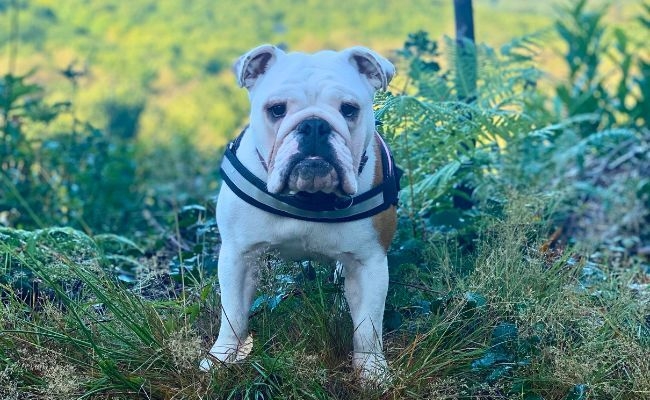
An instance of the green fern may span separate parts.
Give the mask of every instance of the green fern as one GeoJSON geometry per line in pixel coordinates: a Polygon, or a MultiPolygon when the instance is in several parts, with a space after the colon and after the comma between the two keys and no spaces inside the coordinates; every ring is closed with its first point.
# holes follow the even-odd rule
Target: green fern
{"type": "MultiPolygon", "coordinates": [[[[438,53],[438,47],[426,43],[420,35],[420,52],[411,50],[413,44],[408,42],[401,54],[408,69],[409,83],[401,94],[384,96],[378,99],[379,107],[376,115],[383,123],[383,132],[390,140],[398,162],[406,171],[406,185],[401,198],[404,210],[414,227],[420,225],[417,220],[434,212],[454,208],[454,198],[463,193],[456,189],[466,181],[475,188],[491,170],[490,164],[497,158],[509,141],[533,129],[533,119],[522,114],[527,97],[534,88],[540,74],[531,64],[537,49],[535,38],[519,39],[498,52],[484,45],[475,47],[470,43],[463,43],[462,48],[452,39],[445,37],[442,53],[438,53]],[[445,70],[430,67],[444,56],[442,64],[451,66],[445,70]],[[473,83],[466,80],[477,72],[476,90],[472,92],[473,83]],[[465,62],[465,57],[478,60],[476,64],[465,62]],[[426,57],[426,62],[417,62],[417,57],[426,57]],[[428,53],[421,48],[435,49],[428,53]],[[459,101],[466,97],[470,102],[459,101]]],[[[425,234],[423,229],[417,228],[421,235],[425,234]]]]}

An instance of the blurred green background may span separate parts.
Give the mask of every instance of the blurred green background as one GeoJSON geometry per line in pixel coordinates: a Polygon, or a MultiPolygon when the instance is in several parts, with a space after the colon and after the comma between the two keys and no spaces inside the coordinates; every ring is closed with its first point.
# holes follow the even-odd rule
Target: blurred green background
{"type": "MultiPolygon", "coordinates": [[[[343,2],[313,1],[219,1],[197,0],[185,2],[159,1],[79,0],[1,0],[0,5],[0,46],[3,52],[0,73],[22,74],[35,69],[34,81],[47,87],[46,97],[53,100],[73,100],[74,117],[84,121],[92,121],[95,126],[138,136],[142,144],[170,143],[175,136],[185,136],[201,151],[214,152],[236,133],[245,120],[247,111],[246,92],[236,87],[230,68],[234,60],[245,51],[261,43],[285,44],[289,50],[314,51],[324,48],[338,49],[360,44],[373,48],[389,57],[402,45],[408,33],[424,30],[433,38],[454,35],[453,1],[443,0],[367,0],[343,2]],[[18,51],[13,70],[8,72],[10,48],[15,45],[18,51]],[[11,44],[12,36],[11,25],[17,18],[19,42],[11,44]],[[73,84],[60,76],[66,73],[75,77],[73,84]]],[[[546,45],[539,57],[540,67],[550,73],[549,79],[564,74],[558,56],[562,50],[557,36],[548,30],[559,13],[558,5],[572,2],[560,2],[505,0],[476,0],[474,4],[477,41],[497,47],[514,37],[541,32],[546,45]]],[[[624,0],[615,3],[608,11],[606,23],[624,27],[641,11],[640,1],[624,0]]],[[[597,6],[604,1],[591,1],[590,6],[597,6]]],[[[68,124],[64,118],[57,123],[68,124]]]]}

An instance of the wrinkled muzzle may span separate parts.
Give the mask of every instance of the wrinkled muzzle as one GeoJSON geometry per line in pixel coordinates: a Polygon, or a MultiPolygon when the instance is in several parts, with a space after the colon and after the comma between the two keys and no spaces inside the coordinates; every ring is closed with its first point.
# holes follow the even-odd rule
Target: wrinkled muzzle
{"type": "Polygon", "coordinates": [[[298,162],[290,172],[287,184],[289,191],[294,192],[302,192],[315,193],[320,191],[326,193],[330,193],[336,190],[339,185],[339,181],[338,174],[334,166],[324,159],[317,157],[310,157],[298,162]]]}
{"type": "Polygon", "coordinates": [[[292,132],[279,144],[276,154],[272,158],[269,168],[268,190],[272,193],[296,193],[300,192],[315,193],[319,192],[349,195],[356,193],[357,187],[355,174],[353,173],[351,152],[345,145],[345,141],[338,134],[334,133],[329,123],[321,118],[312,118],[300,122],[292,132]]]}

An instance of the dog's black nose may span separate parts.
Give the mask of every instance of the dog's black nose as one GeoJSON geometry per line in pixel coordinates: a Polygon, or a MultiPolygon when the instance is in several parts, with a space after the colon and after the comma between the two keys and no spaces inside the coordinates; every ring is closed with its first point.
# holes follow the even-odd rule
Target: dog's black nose
{"type": "Polygon", "coordinates": [[[316,137],[321,136],[325,136],[329,135],[332,131],[330,124],[326,121],[320,118],[313,118],[302,121],[297,127],[297,131],[301,134],[308,136],[312,136],[316,137]]]}

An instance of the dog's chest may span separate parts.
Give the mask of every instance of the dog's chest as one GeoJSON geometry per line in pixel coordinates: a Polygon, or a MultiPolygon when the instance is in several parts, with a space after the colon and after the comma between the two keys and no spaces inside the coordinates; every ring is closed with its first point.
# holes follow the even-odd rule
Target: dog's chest
{"type": "Polygon", "coordinates": [[[372,233],[368,229],[363,222],[347,224],[331,224],[313,223],[291,220],[285,220],[281,223],[276,223],[268,232],[267,240],[262,246],[273,252],[278,253],[281,257],[289,259],[340,259],[342,255],[357,253],[374,242],[372,233]]]}

